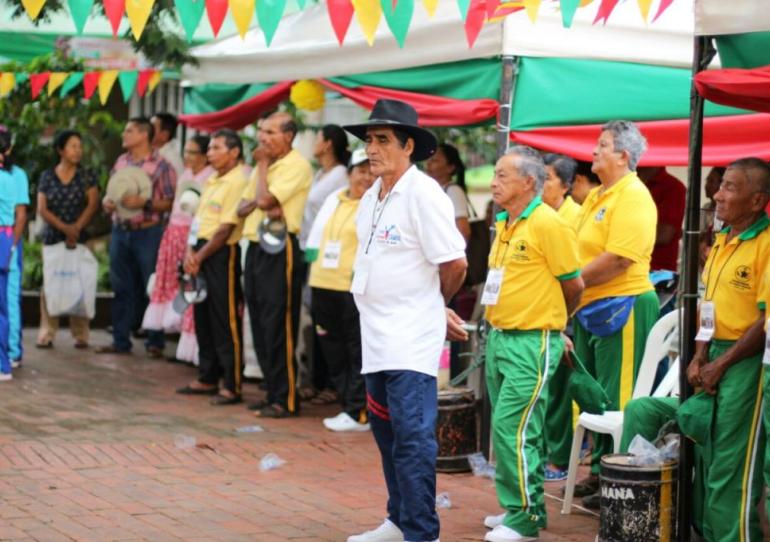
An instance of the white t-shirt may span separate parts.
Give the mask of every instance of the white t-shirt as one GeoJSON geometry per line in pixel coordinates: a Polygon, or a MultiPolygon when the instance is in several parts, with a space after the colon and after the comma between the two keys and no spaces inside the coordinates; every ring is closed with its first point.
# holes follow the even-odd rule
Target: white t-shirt
{"type": "Polygon", "coordinates": [[[181,177],[185,169],[177,141],[175,139],[168,142],[158,149],[158,153],[173,167],[177,174],[177,178],[181,177]]]}
{"type": "Polygon", "coordinates": [[[454,183],[450,183],[444,187],[444,191],[450,199],[453,205],[455,219],[469,216],[468,204],[466,195],[460,186],[454,183]]]}
{"type": "Polygon", "coordinates": [[[412,370],[433,376],[437,375],[439,360],[446,333],[445,304],[440,289],[439,264],[465,257],[465,242],[455,225],[453,208],[449,198],[435,181],[412,166],[393,187],[390,194],[382,201],[378,199],[381,183],[379,178],[361,199],[357,219],[358,249],[354,270],[354,284],[351,288],[360,313],[362,348],[362,374],[388,370],[412,370]],[[367,277],[362,291],[356,292],[356,273],[367,277]]]}
{"type": "Polygon", "coordinates": [[[309,191],[304,210],[299,236],[299,247],[304,250],[313,223],[319,211],[327,197],[332,193],[348,185],[348,181],[347,170],[345,166],[338,164],[325,173],[321,170],[317,171],[314,177],[313,182],[309,191]]]}

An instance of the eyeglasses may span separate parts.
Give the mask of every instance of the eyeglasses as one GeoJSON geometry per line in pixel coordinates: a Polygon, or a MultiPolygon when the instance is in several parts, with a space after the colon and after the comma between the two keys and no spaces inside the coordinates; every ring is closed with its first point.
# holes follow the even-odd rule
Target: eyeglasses
{"type": "Polygon", "coordinates": [[[185,149],[184,152],[185,155],[189,155],[204,154],[200,151],[198,151],[185,149]]]}

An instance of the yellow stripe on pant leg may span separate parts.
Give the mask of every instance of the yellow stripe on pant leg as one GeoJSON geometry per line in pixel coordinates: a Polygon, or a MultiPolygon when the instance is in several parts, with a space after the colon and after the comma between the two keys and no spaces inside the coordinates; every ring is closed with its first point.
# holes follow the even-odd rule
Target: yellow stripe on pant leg
{"type": "Polygon", "coordinates": [[[241,391],[241,348],[238,330],[237,319],[237,309],[235,295],[235,282],[237,279],[235,271],[236,251],[234,245],[229,245],[228,248],[230,252],[228,263],[228,311],[230,330],[234,347],[234,365],[235,393],[240,395],[241,391]]]}
{"type": "Polygon", "coordinates": [[[659,502],[659,523],[660,527],[659,542],[670,542],[671,538],[671,511],[673,506],[672,497],[672,477],[673,469],[664,468],[661,472],[661,480],[659,502]]]}
{"type": "Polygon", "coordinates": [[[293,246],[292,239],[288,238],[286,245],[286,278],[287,290],[286,313],[285,323],[286,331],[286,357],[288,381],[288,394],[287,403],[288,411],[292,413],[296,412],[295,397],[295,379],[293,363],[294,347],[293,343],[292,322],[292,283],[293,261],[293,246]]]}
{"type": "Polygon", "coordinates": [[[620,380],[619,399],[619,410],[623,410],[627,402],[632,398],[634,383],[635,355],[635,309],[632,307],[627,321],[621,332],[622,336],[622,351],[620,380]]]}
{"type": "Polygon", "coordinates": [[[753,480],[758,441],[758,434],[761,430],[761,425],[759,421],[762,408],[763,398],[763,384],[764,380],[763,375],[764,368],[762,368],[758,382],[758,386],[752,420],[746,452],[745,462],[743,472],[741,492],[741,503],[740,516],[742,525],[739,530],[740,536],[740,542],[749,541],[749,527],[751,512],[748,507],[747,501],[749,500],[752,489],[752,482],[753,480]]]}

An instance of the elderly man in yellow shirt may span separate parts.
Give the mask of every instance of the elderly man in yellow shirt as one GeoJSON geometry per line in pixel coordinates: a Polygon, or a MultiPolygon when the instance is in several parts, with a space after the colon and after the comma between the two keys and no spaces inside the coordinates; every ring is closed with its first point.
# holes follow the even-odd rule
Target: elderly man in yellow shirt
{"type": "Polygon", "coordinates": [[[544,427],[549,381],[560,361],[564,347],[563,332],[568,316],[578,305],[584,287],[580,275],[575,230],[560,218],[540,197],[546,176],[543,160],[535,150],[524,146],[515,146],[497,162],[491,188],[494,202],[505,210],[497,216],[495,240],[490,252],[488,276],[481,301],[486,305],[486,318],[492,327],[487,343],[486,364],[487,386],[492,407],[493,444],[497,460],[496,488],[499,501],[506,513],[502,516],[489,516],[484,523],[494,529],[484,537],[488,542],[504,542],[533,539],[546,524],[546,513],[543,488],[544,454],[544,427]]]}
{"type": "MultiPolygon", "coordinates": [[[[631,397],[647,337],[659,314],[658,299],[649,277],[651,256],[656,236],[657,210],[649,191],[635,173],[636,167],[646,148],[646,141],[635,124],[625,121],[613,121],[604,125],[593,154],[593,170],[601,180],[601,185],[591,191],[582,205],[577,228],[580,259],[585,289],[574,323],[574,339],[576,351],[588,370],[603,387],[612,403],[611,410],[622,410],[631,397]]],[[[599,507],[598,483],[599,461],[602,455],[613,452],[612,443],[608,436],[595,435],[591,475],[576,486],[574,495],[587,497],[582,501],[586,507],[599,507]]]]}
{"type": "Polygon", "coordinates": [[[238,244],[241,234],[242,221],[237,215],[237,209],[246,181],[240,162],[242,154],[242,142],[234,130],[224,129],[213,133],[206,156],[217,173],[206,182],[194,221],[191,225],[188,241],[188,248],[184,263],[184,271],[194,276],[200,275],[205,279],[207,296],[202,302],[194,305],[194,314],[199,351],[199,378],[176,392],[182,394],[215,395],[211,402],[216,405],[236,404],[241,400],[242,343],[239,307],[242,301],[240,282],[240,250],[238,244]],[[224,379],[223,386],[218,392],[220,378],[224,379]]]}
{"type": "Polygon", "coordinates": [[[299,414],[296,384],[297,370],[294,348],[299,320],[301,288],[306,269],[302,257],[297,237],[313,175],[311,164],[291,146],[298,129],[290,114],[278,112],[265,119],[260,126],[259,146],[255,151],[256,164],[238,209],[238,216],[245,218],[243,237],[249,241],[245,265],[245,294],[257,356],[267,385],[267,398],[248,407],[262,417],[282,418],[299,414]],[[259,232],[266,218],[283,221],[286,232],[285,247],[271,247],[267,239],[262,239],[259,232]]]}

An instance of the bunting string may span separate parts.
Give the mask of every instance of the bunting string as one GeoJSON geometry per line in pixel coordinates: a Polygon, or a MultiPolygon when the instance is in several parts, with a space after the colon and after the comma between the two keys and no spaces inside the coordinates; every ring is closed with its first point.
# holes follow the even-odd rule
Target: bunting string
{"type": "Polygon", "coordinates": [[[59,97],[64,97],[73,92],[77,87],[82,87],[84,99],[91,99],[94,94],[98,94],[101,105],[105,104],[113,90],[117,80],[123,99],[127,102],[134,93],[142,97],[155,90],[162,79],[162,72],[154,69],[144,70],[92,70],[86,71],[25,73],[27,72],[0,72],[0,98],[4,98],[13,92],[19,84],[28,80],[30,85],[30,93],[32,100],[37,99],[44,93],[51,97],[58,92],[59,97]]]}

